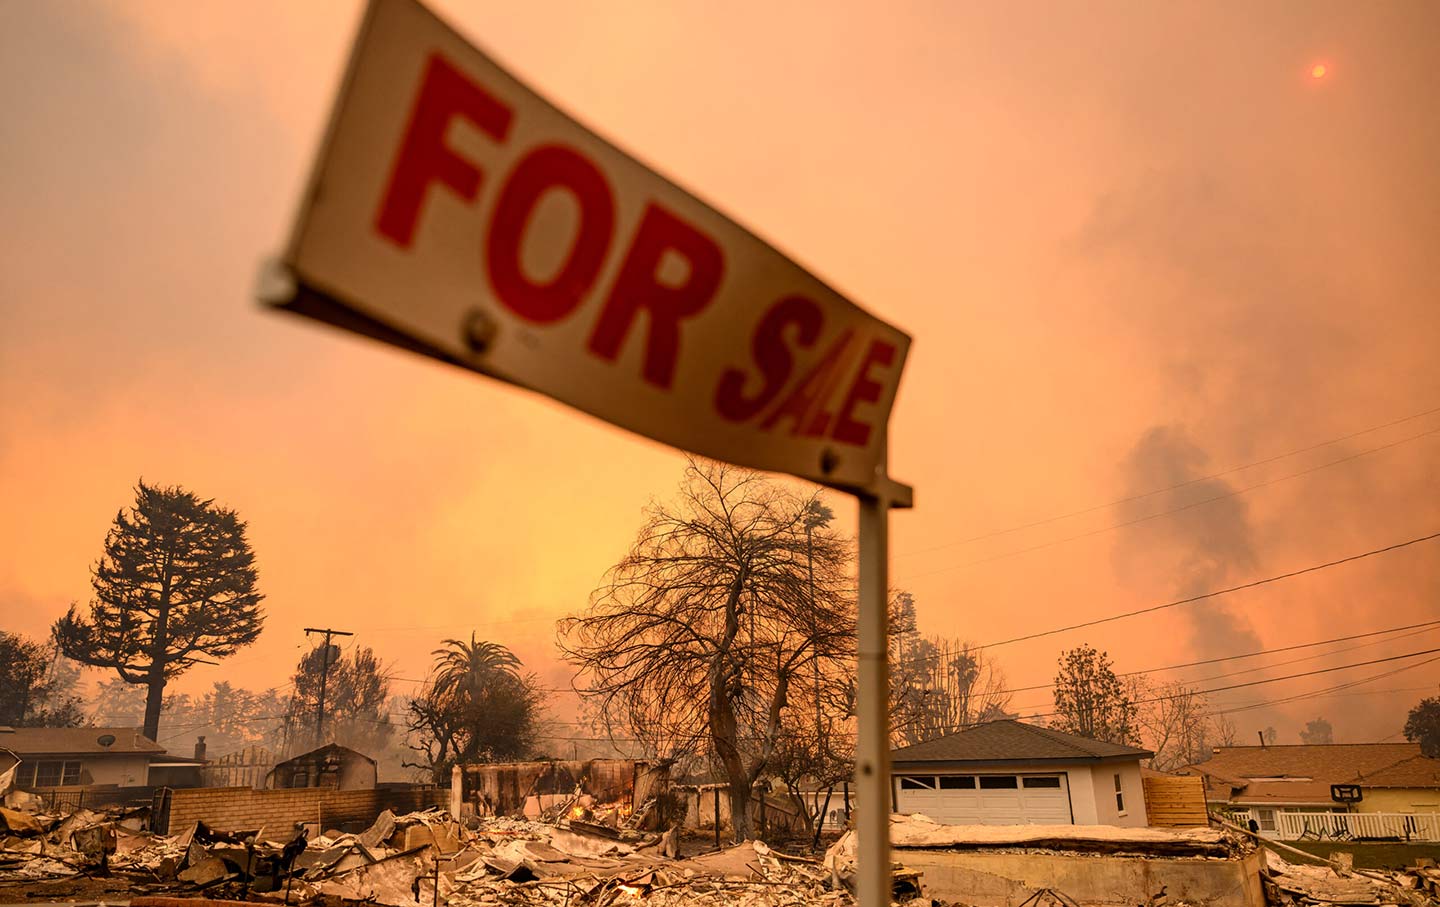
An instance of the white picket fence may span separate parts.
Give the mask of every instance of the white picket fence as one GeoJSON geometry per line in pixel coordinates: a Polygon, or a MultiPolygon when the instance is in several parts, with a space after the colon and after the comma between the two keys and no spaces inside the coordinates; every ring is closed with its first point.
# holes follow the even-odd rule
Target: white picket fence
{"type": "MultiPolygon", "coordinates": [[[[1260,827],[1260,835],[1281,840],[1299,840],[1314,839],[1337,840],[1394,839],[1405,841],[1440,842],[1440,813],[1357,812],[1353,813],[1316,812],[1291,812],[1276,810],[1274,814],[1274,829],[1260,827]]],[[[1252,817],[1261,818],[1252,811],[1237,811],[1235,815],[1243,825],[1252,817]]]]}

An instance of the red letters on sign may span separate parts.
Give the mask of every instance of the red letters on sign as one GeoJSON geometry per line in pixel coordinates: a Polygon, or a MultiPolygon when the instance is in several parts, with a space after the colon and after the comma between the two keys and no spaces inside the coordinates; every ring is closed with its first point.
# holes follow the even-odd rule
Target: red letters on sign
{"type": "Polygon", "coordinates": [[[816,365],[798,382],[782,402],[765,419],[759,427],[768,431],[785,418],[793,419],[791,434],[817,436],[823,434],[831,418],[824,406],[849,359],[853,332],[847,329],[834,340],[816,365]]]}
{"type": "MultiPolygon", "coordinates": [[[[572,316],[587,300],[599,296],[596,284],[616,239],[617,204],[609,179],[579,148],[552,143],[504,150],[498,159],[516,161],[486,209],[474,212],[484,222],[482,268],[498,302],[521,320],[538,325],[556,324],[572,316]],[[555,275],[539,281],[527,273],[522,262],[527,233],[536,233],[535,212],[551,192],[565,192],[579,209],[572,235],[543,237],[549,248],[568,242],[555,275]]],[[[872,374],[896,363],[896,345],[856,331],[852,321],[827,325],[825,308],[807,296],[790,295],[773,302],[760,319],[750,337],[752,366],[726,368],[715,387],[714,406],[720,418],[798,437],[823,438],[863,447],[869,444],[874,427],[855,415],[862,404],[879,402],[888,382],[872,374]],[[806,372],[796,375],[797,356],[811,350],[806,372]],[[830,338],[823,352],[816,349],[822,335],[830,338]]],[[[714,302],[726,274],[725,254],[717,241],[658,202],[641,197],[630,200],[645,207],[586,341],[590,353],[614,363],[644,316],[642,380],[668,391],[677,379],[684,326],[714,302]],[[667,258],[683,266],[683,273],[665,274],[667,258]]],[[[445,144],[453,120],[460,117],[503,146],[512,130],[514,111],[437,54],[430,55],[376,215],[375,229],[400,248],[412,248],[431,184],[441,184],[466,203],[477,203],[485,173],[445,144]]]]}
{"type": "Polygon", "coordinates": [[[787,329],[793,327],[797,341],[802,348],[810,348],[818,338],[823,322],[822,311],[814,301],[802,296],[788,296],[773,304],[759,322],[752,338],[752,354],[763,378],[762,386],[755,395],[747,397],[744,391],[747,377],[744,371],[734,368],[727,369],[722,375],[716,391],[715,406],[720,415],[729,420],[739,422],[754,417],[772,402],[787,382],[793,367],[793,358],[784,336],[787,329]]]}
{"type": "Polygon", "coordinates": [[[512,110],[491,96],[437,54],[430,57],[422,84],[413,107],[403,143],[397,155],[387,190],[384,194],[376,225],[380,233],[406,248],[411,245],[429,183],[437,181],[447,186],[468,202],[475,199],[481,183],[481,170],[445,146],[445,135],[452,118],[462,116],[497,141],[505,140],[512,118],[512,110]]]}
{"type": "Polygon", "coordinates": [[[574,150],[560,146],[543,146],[529,153],[512,171],[500,195],[488,234],[486,256],[490,280],[501,302],[517,315],[535,323],[548,323],[564,319],[578,307],[600,272],[614,232],[615,204],[609,185],[596,166],[574,150]],[[576,235],[566,261],[552,280],[543,284],[532,282],[523,272],[519,255],[526,226],[538,202],[548,192],[557,188],[568,189],[579,205],[580,217],[576,235]]]}
{"type": "Polygon", "coordinates": [[[836,440],[861,446],[868,445],[871,429],[870,425],[856,421],[853,415],[856,404],[860,402],[878,402],[884,387],[869,376],[873,365],[889,366],[893,364],[897,352],[894,345],[881,339],[874,339],[871,343],[860,364],[849,392],[839,414],[833,434],[836,440]]]}
{"type": "Polygon", "coordinates": [[[648,207],[588,343],[591,352],[614,361],[630,328],[642,309],[648,313],[648,334],[642,375],[650,383],[667,390],[673,381],[680,344],[680,322],[699,313],[712,301],[722,279],[724,263],[721,251],[712,239],[653,202],[648,207]],[[659,281],[658,269],[667,250],[683,256],[689,273],[681,284],[672,286],[659,281]]]}

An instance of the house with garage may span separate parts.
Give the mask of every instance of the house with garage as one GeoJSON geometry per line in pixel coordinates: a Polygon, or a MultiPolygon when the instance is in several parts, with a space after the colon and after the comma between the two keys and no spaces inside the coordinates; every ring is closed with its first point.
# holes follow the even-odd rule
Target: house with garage
{"type": "Polygon", "coordinates": [[[1015,720],[995,720],[953,734],[892,751],[892,800],[896,813],[921,814],[944,824],[1054,824],[1144,826],[1148,824],[1140,762],[1154,754],[1147,750],[1099,741],[1015,720]]]}
{"type": "Polygon", "coordinates": [[[1423,756],[1417,743],[1360,743],[1356,744],[1230,746],[1217,747],[1209,760],[1186,767],[1183,771],[1204,778],[1208,803],[1244,823],[1252,822],[1262,835],[1285,840],[1314,838],[1440,841],[1440,760],[1423,756]]]}

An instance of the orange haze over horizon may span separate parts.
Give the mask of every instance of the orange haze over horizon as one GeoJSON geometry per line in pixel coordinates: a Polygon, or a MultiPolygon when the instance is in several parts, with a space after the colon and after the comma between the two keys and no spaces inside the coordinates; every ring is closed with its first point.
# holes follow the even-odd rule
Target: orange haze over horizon
{"type": "MultiPolygon", "coordinates": [[[[1440,24],[1435,4],[814,4],[483,4],[436,0],[437,11],[563,109],[771,241],[915,340],[891,424],[891,473],[916,487],[917,508],[892,518],[892,584],[915,594],[923,631],[988,643],[1265,577],[1440,531],[1440,411],[1217,478],[1203,477],[1440,408],[1440,284],[1434,251],[1440,227],[1439,75],[1427,41],[1440,24]]],[[[440,639],[471,632],[509,646],[553,688],[569,684],[554,649],[554,620],[575,611],[633,538],[646,503],[674,492],[684,457],[522,391],[259,308],[252,291],[262,259],[280,248],[358,20],[360,2],[221,4],[62,1],[0,5],[0,192],[8,215],[0,226],[0,629],[37,635],[89,591],[88,571],[137,478],[182,486],[236,508],[249,524],[269,616],[261,641],[217,667],[196,667],[172,688],[197,694],[220,678],[254,688],[284,685],[313,625],[351,630],[405,678],[421,678],[440,639]]],[[[1194,605],[993,650],[1012,685],[1048,682],[1060,650],[1086,641],[1109,651],[1119,670],[1140,670],[1440,618],[1440,541],[1194,605]]],[[[1440,682],[1437,662],[1341,692],[1236,714],[1243,743],[1268,724],[1288,743],[1309,718],[1328,716],[1340,741],[1396,739],[1408,708],[1440,682]]],[[[1240,705],[1310,693],[1409,665],[1401,661],[1215,695],[1216,704],[1240,705]]],[[[1440,629],[1275,669],[1287,674],[1440,646],[1440,629]]],[[[1045,694],[1017,693],[1023,713],[1049,710],[1045,694]]],[[[854,529],[854,505],[832,494],[841,525],[854,529]]],[[[1165,674],[1203,679],[1258,663],[1165,674]]],[[[574,697],[554,694],[554,714],[570,717],[574,697]]]]}

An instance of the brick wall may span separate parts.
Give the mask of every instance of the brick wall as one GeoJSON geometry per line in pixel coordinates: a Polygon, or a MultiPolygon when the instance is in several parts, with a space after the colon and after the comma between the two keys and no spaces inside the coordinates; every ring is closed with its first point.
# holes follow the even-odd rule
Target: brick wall
{"type": "Polygon", "coordinates": [[[447,804],[448,791],[431,787],[419,788],[386,788],[346,791],[314,789],[262,790],[240,787],[180,789],[171,790],[168,827],[161,833],[178,834],[197,821],[223,831],[252,830],[264,826],[269,836],[286,834],[296,823],[320,822],[324,829],[369,825],[385,808],[401,814],[447,804]]]}

